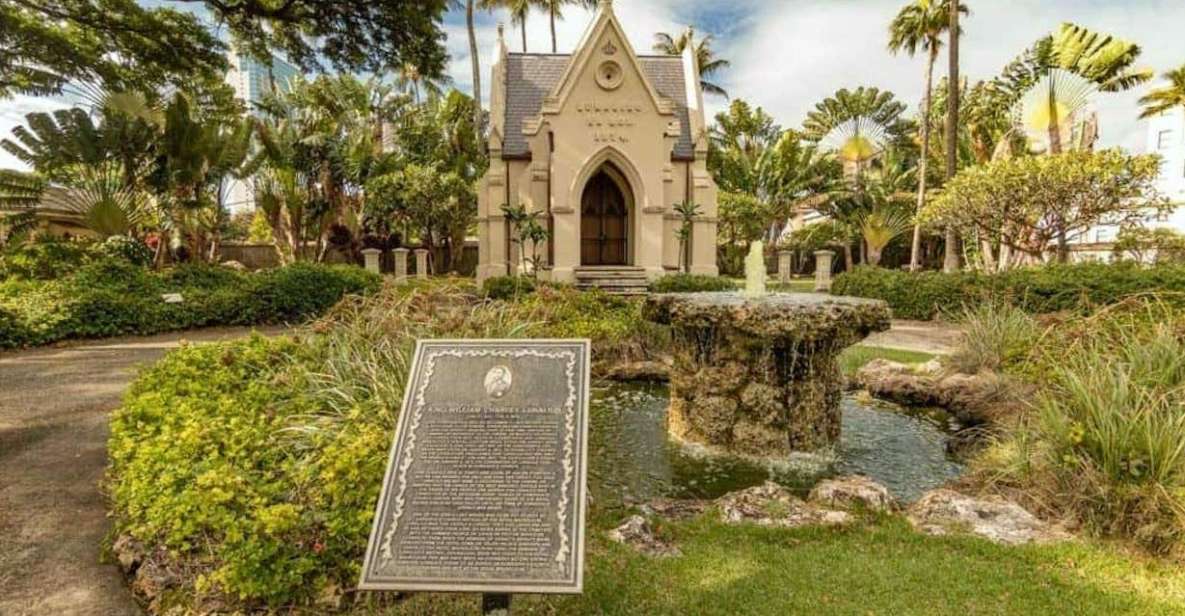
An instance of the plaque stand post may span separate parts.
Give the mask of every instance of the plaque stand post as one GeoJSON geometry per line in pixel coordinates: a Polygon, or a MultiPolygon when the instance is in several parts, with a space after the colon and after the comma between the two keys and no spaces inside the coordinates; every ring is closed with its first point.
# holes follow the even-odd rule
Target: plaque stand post
{"type": "Polygon", "coordinates": [[[493,594],[487,593],[482,595],[482,616],[509,616],[511,595],[509,594],[493,594]]]}

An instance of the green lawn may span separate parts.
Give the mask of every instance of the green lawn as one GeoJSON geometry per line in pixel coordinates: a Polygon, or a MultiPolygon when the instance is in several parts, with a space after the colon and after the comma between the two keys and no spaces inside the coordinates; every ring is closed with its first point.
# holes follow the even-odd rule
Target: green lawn
{"type": "Polygon", "coordinates": [[[845,350],[840,356],[840,365],[845,375],[854,375],[856,371],[874,359],[886,359],[892,361],[909,364],[918,364],[928,362],[937,355],[922,352],[860,345],[855,345],[845,350]]]}
{"type": "MultiPolygon", "coordinates": [[[[1125,556],[1105,546],[1070,543],[1053,546],[1009,548],[968,537],[932,538],[913,532],[902,518],[894,516],[860,523],[845,529],[782,530],[720,524],[711,513],[690,521],[664,524],[662,531],[682,549],[684,556],[658,560],[607,541],[605,532],[624,512],[590,523],[584,595],[569,597],[516,596],[512,607],[515,614],[721,614],[895,614],[1101,614],[1185,614],[1185,572],[1171,565],[1125,556]]],[[[477,599],[473,596],[416,594],[386,609],[362,610],[374,614],[477,614],[477,599]]]]}
{"type": "MultiPolygon", "coordinates": [[[[794,279],[787,283],[780,283],[776,277],[769,277],[767,280],[767,292],[776,292],[813,293],[815,283],[813,278],[807,279],[794,279]]],[[[745,279],[740,277],[730,277],[729,279],[733,284],[739,288],[745,287],[745,279]]]]}
{"type": "Polygon", "coordinates": [[[787,283],[772,281],[768,284],[769,290],[780,292],[815,293],[815,283],[814,279],[794,279],[787,283]]]}

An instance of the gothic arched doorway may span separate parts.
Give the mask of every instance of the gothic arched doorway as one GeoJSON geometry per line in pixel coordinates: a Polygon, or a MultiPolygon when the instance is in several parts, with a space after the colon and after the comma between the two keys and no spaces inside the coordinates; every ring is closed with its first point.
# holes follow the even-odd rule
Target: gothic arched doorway
{"type": "Polygon", "coordinates": [[[589,180],[583,192],[581,206],[581,264],[587,266],[627,265],[629,261],[629,213],[631,197],[628,186],[616,170],[607,164],[589,180]]]}

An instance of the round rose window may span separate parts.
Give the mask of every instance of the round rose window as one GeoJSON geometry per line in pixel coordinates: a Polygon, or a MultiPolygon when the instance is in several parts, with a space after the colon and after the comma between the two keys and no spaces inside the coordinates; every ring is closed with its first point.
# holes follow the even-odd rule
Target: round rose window
{"type": "Polygon", "coordinates": [[[607,90],[613,90],[620,86],[623,80],[623,71],[620,65],[616,62],[612,60],[607,60],[598,67],[596,75],[596,82],[603,88],[607,90]]]}

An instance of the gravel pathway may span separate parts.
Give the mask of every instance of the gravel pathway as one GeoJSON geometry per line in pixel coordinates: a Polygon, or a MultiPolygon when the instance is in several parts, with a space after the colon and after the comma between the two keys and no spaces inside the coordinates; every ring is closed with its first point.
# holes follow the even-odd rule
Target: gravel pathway
{"type": "Polygon", "coordinates": [[[0,615],[89,615],[118,616],[141,613],[114,565],[100,563],[100,546],[108,529],[105,501],[98,487],[106,464],[108,414],[116,406],[139,365],[155,361],[182,341],[203,342],[233,339],[248,335],[250,329],[220,328],[147,337],[111,339],[70,346],[0,354],[0,615]]]}

